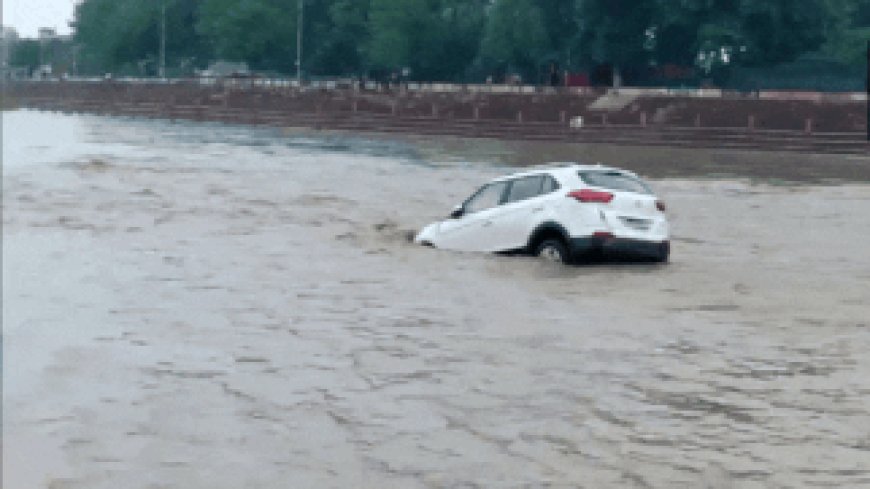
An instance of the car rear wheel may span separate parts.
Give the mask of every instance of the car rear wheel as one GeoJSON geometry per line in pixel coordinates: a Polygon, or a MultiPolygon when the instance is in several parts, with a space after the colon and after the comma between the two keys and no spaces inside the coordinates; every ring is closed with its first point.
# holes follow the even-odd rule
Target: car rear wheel
{"type": "Polygon", "coordinates": [[[535,251],[535,256],[539,257],[551,262],[568,263],[569,259],[567,248],[561,240],[552,239],[548,239],[539,244],[535,251]]]}

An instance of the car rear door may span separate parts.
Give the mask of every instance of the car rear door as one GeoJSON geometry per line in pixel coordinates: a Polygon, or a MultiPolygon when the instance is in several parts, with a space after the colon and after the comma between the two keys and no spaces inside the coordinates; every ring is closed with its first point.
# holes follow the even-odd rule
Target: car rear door
{"type": "Polygon", "coordinates": [[[549,198],[548,194],[558,187],[554,180],[547,175],[533,175],[512,180],[503,204],[497,214],[492,217],[492,232],[496,247],[501,251],[521,249],[527,245],[530,235],[535,227],[547,218],[548,212],[546,202],[549,198]]]}

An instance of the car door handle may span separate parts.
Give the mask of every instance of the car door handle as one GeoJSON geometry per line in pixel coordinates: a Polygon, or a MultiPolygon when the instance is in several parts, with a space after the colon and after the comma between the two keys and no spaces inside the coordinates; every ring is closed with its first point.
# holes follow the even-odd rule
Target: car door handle
{"type": "Polygon", "coordinates": [[[482,225],[482,227],[488,227],[492,225],[492,221],[485,221],[482,225]]]}
{"type": "Polygon", "coordinates": [[[532,209],[532,212],[540,212],[544,210],[544,208],[542,207],[537,207],[532,209]]]}

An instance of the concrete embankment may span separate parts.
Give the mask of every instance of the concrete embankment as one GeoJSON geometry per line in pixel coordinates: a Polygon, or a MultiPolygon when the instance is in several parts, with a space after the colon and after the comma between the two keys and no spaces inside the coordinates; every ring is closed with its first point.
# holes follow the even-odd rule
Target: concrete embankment
{"type": "Polygon", "coordinates": [[[364,131],[487,138],[681,147],[704,147],[849,154],[867,154],[865,101],[762,100],[750,98],[703,98],[680,96],[630,96],[613,105],[603,93],[588,92],[492,93],[467,92],[437,93],[422,91],[301,90],[290,88],[236,87],[190,83],[154,84],[109,82],[87,82],[14,83],[7,87],[8,96],[13,96],[21,106],[39,109],[195,120],[206,120],[330,130],[364,131]]]}

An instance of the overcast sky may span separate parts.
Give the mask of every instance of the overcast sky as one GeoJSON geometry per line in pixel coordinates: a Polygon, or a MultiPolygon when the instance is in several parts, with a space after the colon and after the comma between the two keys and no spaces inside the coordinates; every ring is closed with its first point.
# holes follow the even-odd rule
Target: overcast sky
{"type": "Polygon", "coordinates": [[[74,6],[77,0],[2,0],[2,25],[13,26],[21,37],[36,37],[40,27],[50,27],[56,29],[59,34],[66,34],[70,32],[68,24],[72,19],[74,6]]]}

